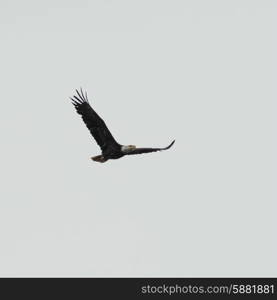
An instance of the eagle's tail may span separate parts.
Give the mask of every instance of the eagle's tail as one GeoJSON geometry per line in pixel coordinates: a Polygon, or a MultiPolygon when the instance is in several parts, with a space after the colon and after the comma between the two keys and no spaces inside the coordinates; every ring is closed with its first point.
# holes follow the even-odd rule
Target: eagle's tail
{"type": "Polygon", "coordinates": [[[91,157],[92,160],[94,161],[103,163],[107,161],[106,160],[102,155],[98,155],[98,156],[91,157]]]}

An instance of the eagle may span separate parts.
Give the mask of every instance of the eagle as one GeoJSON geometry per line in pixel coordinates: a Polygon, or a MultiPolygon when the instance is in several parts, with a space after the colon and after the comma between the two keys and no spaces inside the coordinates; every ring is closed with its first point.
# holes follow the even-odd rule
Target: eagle
{"type": "Polygon", "coordinates": [[[91,134],[101,149],[102,153],[99,155],[91,157],[92,161],[103,163],[111,159],[118,159],[126,155],[131,155],[147,153],[165,150],[171,148],[175,141],[174,139],[167,147],[161,148],[138,148],[134,145],[122,145],[117,142],[113,136],[103,120],[95,111],[91,106],[88,101],[87,92],[84,93],[81,88],[80,91],[76,90],[77,95],[70,98],[78,114],[80,114],[86,126],[89,130],[91,134]]]}

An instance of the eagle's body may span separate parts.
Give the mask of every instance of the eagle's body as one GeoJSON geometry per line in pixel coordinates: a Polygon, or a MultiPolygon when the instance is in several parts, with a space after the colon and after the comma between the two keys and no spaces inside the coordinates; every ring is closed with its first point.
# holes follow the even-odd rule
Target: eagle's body
{"type": "Polygon", "coordinates": [[[84,122],[92,135],[101,149],[103,154],[96,156],[90,158],[93,160],[99,162],[105,162],[110,159],[117,159],[127,155],[147,153],[169,149],[173,145],[175,141],[174,141],[168,146],[164,148],[136,148],[136,146],[132,145],[125,146],[120,144],[116,141],[107,127],[105,123],[97,113],[93,109],[90,105],[88,101],[87,94],[84,95],[83,91],[80,92],[76,89],[77,95],[73,97],[75,99],[71,98],[72,102],[76,109],[77,113],[81,115],[84,122]]]}

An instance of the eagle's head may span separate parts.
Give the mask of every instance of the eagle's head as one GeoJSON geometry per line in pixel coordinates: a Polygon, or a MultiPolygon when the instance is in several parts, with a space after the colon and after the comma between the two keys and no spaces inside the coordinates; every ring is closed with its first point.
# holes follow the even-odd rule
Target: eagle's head
{"type": "Polygon", "coordinates": [[[127,153],[132,151],[137,148],[136,147],[135,145],[125,145],[127,146],[123,146],[122,145],[121,150],[123,153],[127,153]]]}

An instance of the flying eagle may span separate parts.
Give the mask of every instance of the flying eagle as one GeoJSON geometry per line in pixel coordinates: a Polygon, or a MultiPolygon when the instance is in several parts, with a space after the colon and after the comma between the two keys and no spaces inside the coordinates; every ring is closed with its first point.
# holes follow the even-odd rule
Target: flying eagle
{"type": "Polygon", "coordinates": [[[72,104],[75,106],[77,113],[81,115],[84,122],[92,135],[101,149],[103,154],[92,157],[90,158],[94,161],[103,163],[110,159],[117,159],[127,155],[147,153],[165,150],[169,149],[173,145],[176,140],[172,141],[170,145],[164,148],[138,148],[133,145],[121,145],[116,141],[107,127],[105,123],[102,119],[94,110],[90,105],[88,101],[87,93],[83,93],[81,88],[80,91],[76,90],[77,96],[73,96],[72,100],[72,104]]]}

